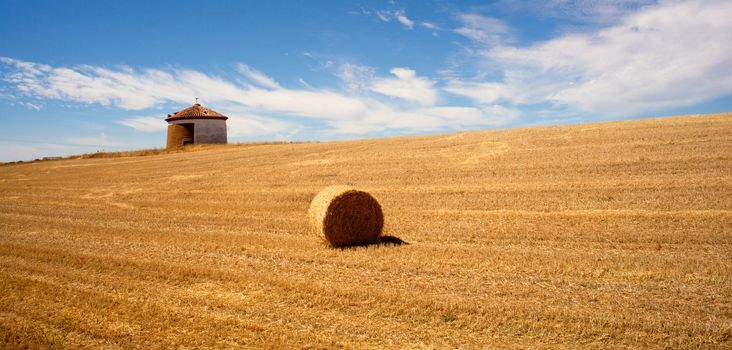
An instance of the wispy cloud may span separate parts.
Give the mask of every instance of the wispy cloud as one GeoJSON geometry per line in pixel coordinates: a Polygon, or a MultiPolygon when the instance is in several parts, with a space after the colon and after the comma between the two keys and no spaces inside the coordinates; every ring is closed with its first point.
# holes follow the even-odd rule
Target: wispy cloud
{"type": "Polygon", "coordinates": [[[19,92],[40,98],[100,104],[104,106],[116,106],[123,109],[134,110],[152,107],[164,100],[182,101],[189,100],[195,93],[181,84],[194,79],[195,72],[185,71],[176,72],[176,76],[161,70],[146,70],[137,72],[128,67],[123,67],[117,70],[84,65],[73,68],[57,67],[3,57],[0,62],[16,67],[16,71],[6,76],[4,80],[15,86],[19,92]]]}
{"type": "Polygon", "coordinates": [[[228,121],[228,133],[230,137],[254,137],[266,135],[272,135],[276,136],[286,132],[299,129],[296,125],[273,118],[269,118],[243,113],[232,112],[228,112],[233,115],[228,121]]]}
{"type": "Polygon", "coordinates": [[[349,91],[356,93],[374,92],[379,94],[412,103],[416,103],[424,106],[433,105],[437,102],[439,94],[438,89],[434,88],[435,82],[427,78],[418,76],[415,71],[409,68],[394,68],[390,70],[392,77],[377,77],[375,68],[362,65],[356,65],[347,63],[340,66],[336,74],[344,83],[349,91]]]}
{"type": "Polygon", "coordinates": [[[346,63],[339,66],[336,74],[344,83],[347,89],[351,91],[363,91],[368,90],[368,88],[375,76],[375,69],[369,66],[352,64],[350,63],[346,63]]]}
{"type": "Polygon", "coordinates": [[[5,140],[0,140],[0,161],[5,162],[21,160],[25,160],[38,159],[49,156],[59,156],[73,154],[77,154],[96,151],[90,147],[65,145],[56,143],[7,141],[5,140]]]}
{"type": "MultiPolygon", "coordinates": [[[[263,117],[251,114],[250,110],[234,105],[227,105],[217,109],[221,112],[230,117],[227,122],[229,136],[233,138],[242,137],[275,136],[288,130],[292,130],[297,129],[297,125],[272,118],[263,117]]],[[[116,121],[117,124],[126,126],[141,132],[164,132],[167,128],[167,124],[162,115],[158,116],[148,116],[127,118],[116,121]]],[[[82,138],[78,144],[104,144],[98,141],[103,141],[106,135],[102,134],[103,137],[97,136],[89,138],[82,138]]]]}
{"type": "Polygon", "coordinates": [[[245,64],[240,63],[236,65],[237,70],[241,73],[252,82],[259,86],[266,88],[272,89],[276,89],[280,87],[278,83],[273,79],[264,74],[259,71],[252,68],[245,64]]]}
{"type": "Polygon", "coordinates": [[[129,127],[138,131],[145,132],[158,132],[166,130],[167,124],[161,116],[150,116],[146,117],[138,117],[128,118],[116,121],[116,123],[129,127]]]}
{"type": "Polygon", "coordinates": [[[432,22],[424,21],[420,23],[422,26],[428,29],[435,30],[435,31],[440,29],[441,28],[432,22]]]}
{"type": "Polygon", "coordinates": [[[399,10],[394,13],[394,15],[399,23],[400,23],[404,26],[409,29],[413,29],[414,25],[414,21],[409,18],[406,14],[404,10],[399,10]]]}
{"type": "Polygon", "coordinates": [[[468,97],[481,104],[493,104],[502,101],[508,100],[513,103],[528,103],[528,100],[522,96],[521,91],[515,91],[511,85],[505,83],[483,82],[468,82],[457,79],[454,79],[449,81],[444,90],[453,94],[460,95],[468,97]]]}
{"type": "Polygon", "coordinates": [[[43,107],[41,104],[38,104],[30,102],[24,102],[22,101],[17,104],[32,110],[40,111],[43,107]]]}
{"type": "Polygon", "coordinates": [[[415,71],[408,68],[394,68],[390,71],[394,76],[394,78],[380,78],[375,80],[370,86],[370,90],[384,95],[398,98],[423,105],[433,105],[437,102],[438,94],[436,90],[433,86],[434,82],[426,78],[417,76],[415,71]]]}
{"type": "Polygon", "coordinates": [[[393,17],[393,13],[390,11],[374,11],[373,14],[379,19],[384,22],[389,22],[391,21],[393,17]]]}
{"type": "MultiPolygon", "coordinates": [[[[314,121],[324,123],[331,131],[358,134],[391,130],[406,132],[437,130],[452,130],[495,122],[495,116],[488,116],[483,109],[475,109],[468,119],[464,113],[456,113],[462,106],[437,106],[439,91],[432,80],[418,76],[411,68],[395,68],[391,70],[393,77],[376,77],[374,68],[354,65],[343,66],[338,74],[349,88],[344,92],[310,87],[306,89],[282,87],[265,74],[245,65],[235,66],[242,76],[219,77],[188,69],[136,69],[125,67],[115,69],[93,66],[57,67],[5,58],[2,62],[15,68],[5,79],[15,88],[17,94],[43,100],[49,99],[101,105],[124,110],[146,110],[170,103],[185,105],[190,104],[193,97],[199,97],[231,118],[229,124],[234,135],[275,135],[289,129],[297,129],[314,121]],[[242,77],[251,83],[239,83],[242,77]]],[[[117,123],[142,131],[157,131],[162,127],[153,116],[124,118],[117,123]]],[[[100,145],[107,144],[102,138],[85,140],[100,145]]],[[[507,113],[506,121],[514,117],[507,113]]]]}
{"type": "Polygon", "coordinates": [[[137,148],[142,146],[136,145],[123,145],[117,142],[113,142],[106,134],[97,134],[97,135],[73,137],[65,139],[59,142],[46,142],[27,140],[0,139],[0,162],[39,159],[47,157],[77,155],[80,154],[108,150],[112,150],[116,151],[120,150],[137,148]]]}
{"type": "Polygon", "coordinates": [[[683,2],[667,2],[626,15],[615,25],[588,33],[568,34],[527,47],[517,47],[504,44],[492,47],[482,52],[483,67],[490,67],[491,72],[481,72],[488,76],[501,76],[501,80],[464,80],[454,79],[448,83],[447,92],[468,97],[479,103],[509,103],[517,105],[547,102],[600,116],[620,115],[627,116],[694,104],[732,93],[732,21],[725,19],[732,10],[732,1],[687,1],[683,2]]]}
{"type": "Polygon", "coordinates": [[[497,45],[503,43],[508,37],[510,33],[510,27],[503,21],[499,19],[485,16],[477,13],[464,13],[457,16],[462,25],[455,30],[455,32],[476,42],[484,44],[497,45]]]}
{"type": "Polygon", "coordinates": [[[569,20],[596,24],[607,25],[614,24],[627,15],[640,10],[645,7],[657,4],[659,0],[500,0],[494,6],[505,11],[511,11],[532,12],[541,17],[558,18],[565,20],[569,20]]]}
{"type": "Polygon", "coordinates": [[[433,31],[435,34],[440,28],[435,24],[428,21],[418,21],[408,16],[405,9],[402,8],[398,9],[374,10],[368,10],[362,7],[358,13],[369,16],[373,16],[383,22],[390,22],[395,21],[408,29],[414,29],[414,27],[418,25],[433,31]]]}
{"type": "Polygon", "coordinates": [[[122,146],[122,144],[118,142],[112,141],[106,133],[100,133],[100,134],[88,136],[82,136],[67,138],[65,140],[67,143],[79,146],[108,147],[113,147],[113,148],[122,146]]]}
{"type": "Polygon", "coordinates": [[[298,83],[299,81],[300,85],[308,89],[313,89],[313,88],[308,82],[301,78],[298,78],[298,83]]]}

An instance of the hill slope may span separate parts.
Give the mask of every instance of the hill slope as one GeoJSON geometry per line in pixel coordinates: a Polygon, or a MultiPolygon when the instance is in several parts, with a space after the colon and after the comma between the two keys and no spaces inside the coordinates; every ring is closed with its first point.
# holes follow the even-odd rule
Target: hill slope
{"type": "Polygon", "coordinates": [[[331,348],[634,347],[642,348],[685,347],[720,348],[732,345],[732,115],[728,114],[345,142],[220,147],[202,151],[127,158],[66,160],[0,167],[0,332],[6,345],[124,348],[203,347],[331,348]],[[334,250],[307,233],[307,206],[316,192],[330,184],[350,184],[370,192],[383,204],[387,234],[403,238],[410,245],[334,250]]]}

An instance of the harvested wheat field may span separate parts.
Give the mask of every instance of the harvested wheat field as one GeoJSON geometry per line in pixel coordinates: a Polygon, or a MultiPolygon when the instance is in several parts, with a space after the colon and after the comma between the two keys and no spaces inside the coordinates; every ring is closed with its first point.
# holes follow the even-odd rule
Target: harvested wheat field
{"type": "Polygon", "coordinates": [[[0,332],[5,348],[346,348],[350,349],[543,348],[732,348],[732,113],[710,115],[329,143],[238,145],[203,148],[192,152],[112,158],[59,160],[0,167],[0,332]],[[334,183],[348,185],[371,193],[384,208],[384,234],[402,238],[408,245],[376,245],[347,249],[332,249],[310,231],[307,208],[316,193],[334,183]]]}

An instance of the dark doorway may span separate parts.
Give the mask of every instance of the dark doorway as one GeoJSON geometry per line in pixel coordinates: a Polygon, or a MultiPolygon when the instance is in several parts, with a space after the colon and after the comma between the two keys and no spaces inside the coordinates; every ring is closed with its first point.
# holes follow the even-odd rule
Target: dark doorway
{"type": "Polygon", "coordinates": [[[178,124],[185,128],[187,132],[182,138],[181,143],[183,145],[193,144],[195,139],[195,134],[194,125],[196,124],[190,123],[184,123],[182,124],[178,124]]]}

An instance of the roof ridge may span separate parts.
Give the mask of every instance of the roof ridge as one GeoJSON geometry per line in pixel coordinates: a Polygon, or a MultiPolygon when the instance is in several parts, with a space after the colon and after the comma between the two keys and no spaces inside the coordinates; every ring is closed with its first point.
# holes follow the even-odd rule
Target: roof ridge
{"type": "Polygon", "coordinates": [[[228,117],[212,109],[203,106],[199,103],[196,103],[190,106],[167,116],[166,121],[181,119],[195,119],[200,118],[221,119],[225,120],[229,118],[228,117]]]}

